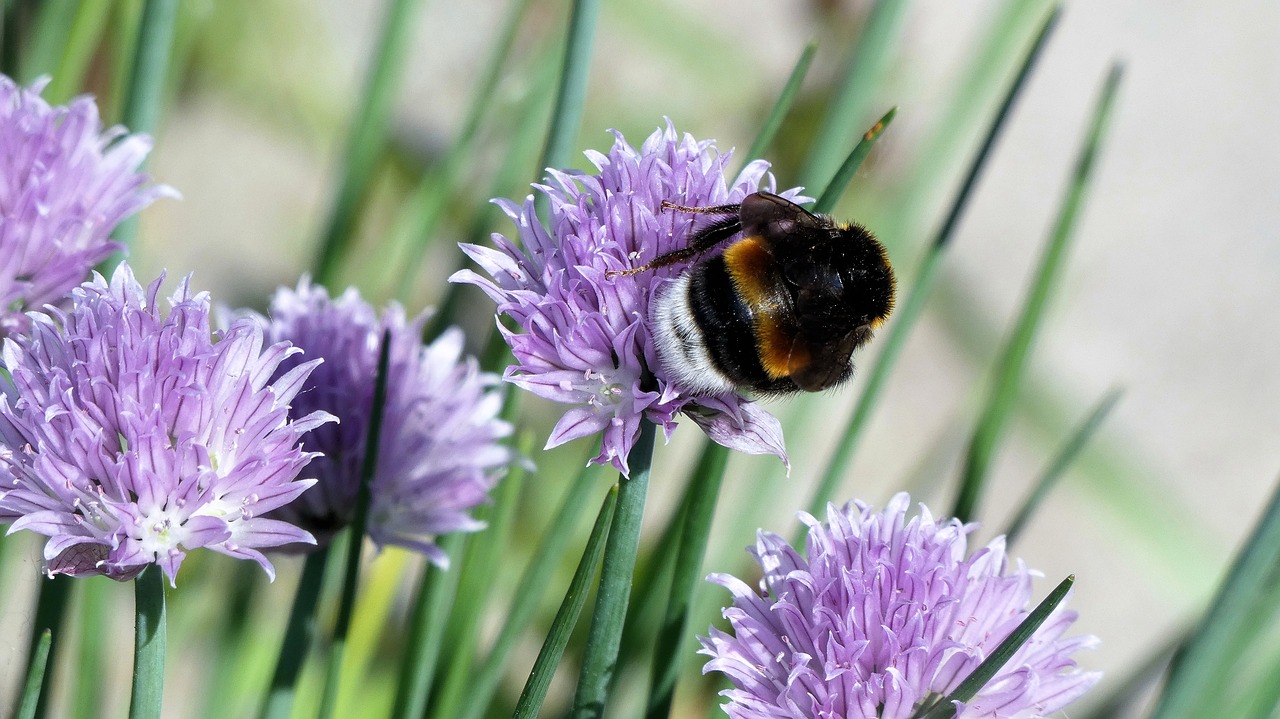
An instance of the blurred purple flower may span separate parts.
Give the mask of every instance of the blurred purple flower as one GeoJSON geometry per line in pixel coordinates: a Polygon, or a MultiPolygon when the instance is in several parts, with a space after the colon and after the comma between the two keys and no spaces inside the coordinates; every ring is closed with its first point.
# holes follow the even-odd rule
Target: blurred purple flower
{"type": "Polygon", "coordinates": [[[503,378],[541,397],[572,406],[553,429],[546,448],[603,431],[602,450],[593,462],[609,462],[626,475],[628,454],[637,437],[642,416],[662,426],[669,438],[681,411],[700,425],[715,442],[743,452],[775,454],[787,462],[779,423],[772,415],[735,393],[696,396],[670,380],[658,364],[648,322],[650,299],[659,286],[688,267],[676,265],[629,276],[606,277],[606,271],[627,269],[686,245],[697,219],[693,214],[661,210],[663,200],[693,207],[739,202],[757,189],[775,189],[765,161],[750,162],[730,187],[723,178],[728,155],[720,155],[711,143],[679,135],[669,122],[635,150],[618,132],[609,153],[586,152],[599,174],[550,170],[550,184],[533,186],[548,198],[551,217],[550,232],[538,220],[531,195],[520,205],[508,200],[495,201],[517,225],[519,244],[495,234],[496,249],[464,244],[463,249],[493,280],[464,269],[450,279],[479,286],[521,329],[515,332],[498,325],[518,363],[507,368],[503,378]]]}
{"type": "Polygon", "coordinates": [[[251,321],[237,322],[224,333],[211,335],[207,293],[191,294],[187,278],[169,299],[170,311],[162,318],[157,298],[163,276],[144,289],[123,262],[108,283],[99,275],[72,292],[68,311],[52,310],[52,316],[32,312],[30,331],[4,340],[0,378],[0,521],[12,522],[9,532],[26,529],[49,537],[43,552],[48,574],[103,575],[125,581],[155,562],[172,583],[187,550],[204,547],[230,556],[255,560],[274,578],[273,568],[258,549],[294,542],[314,542],[306,531],[262,515],[296,498],[316,480],[294,480],[312,455],[300,449],[303,434],[334,419],[321,411],[290,421],[287,407],[319,360],[302,364],[278,379],[271,379],[282,360],[298,351],[282,343],[263,348],[263,332],[251,321]]]}
{"type": "Polygon", "coordinates": [[[40,95],[48,79],[24,89],[0,74],[0,204],[0,337],[23,330],[29,323],[24,313],[57,302],[89,276],[90,270],[120,246],[108,238],[119,223],[160,197],[177,195],[166,186],[146,185],[147,176],[137,171],[151,148],[150,137],[127,134],[122,126],[104,130],[92,97],[79,97],[66,106],[51,107],[40,95]]]}
{"type": "MultiPolygon", "coordinates": [[[[722,693],[730,700],[724,707],[733,719],[869,717],[907,719],[922,704],[950,693],[1029,613],[1032,574],[1021,563],[1009,574],[1003,536],[967,557],[966,536],[974,527],[953,519],[937,523],[922,505],[920,516],[906,520],[910,497],[898,493],[881,513],[857,501],[842,510],[829,504],[827,523],[801,513],[809,529],[805,559],[778,535],[760,531],[753,554],[764,572],[759,595],[736,577],[717,573],[708,579],[731,590],[735,603],[724,611],[734,635],[712,628],[700,652],[712,657],[703,670],[724,672],[736,687],[722,693]]],[[[1101,674],[1080,671],[1070,657],[1075,651],[1097,645],[1094,636],[1062,637],[1077,615],[1059,607],[1032,637],[969,703],[960,705],[959,718],[1028,718],[1049,715],[1083,694],[1097,682],[1101,674]]]]}
{"type": "MultiPolygon", "coordinates": [[[[326,290],[303,279],[296,290],[281,288],[272,301],[269,320],[262,318],[271,341],[288,341],[305,351],[305,356],[326,359],[293,403],[294,416],[317,410],[339,415],[340,424],[320,427],[304,440],[305,449],[323,453],[310,467],[319,480],[317,487],[272,515],[313,531],[322,545],[352,520],[365,454],[380,348],[385,329],[391,333],[386,397],[367,525],[368,534],[378,545],[393,544],[423,553],[434,563],[446,567],[449,559],[433,540],[436,535],[483,528],[468,512],[488,499],[488,492],[513,455],[499,440],[511,434],[511,426],[497,417],[502,406],[495,376],[480,373],[474,358],[462,358],[463,334],[454,327],[425,347],[421,340],[426,314],[408,323],[400,306],[393,304],[380,315],[352,289],[331,300],[326,290]]],[[[280,373],[301,360],[290,359],[281,364],[280,373]]]]}

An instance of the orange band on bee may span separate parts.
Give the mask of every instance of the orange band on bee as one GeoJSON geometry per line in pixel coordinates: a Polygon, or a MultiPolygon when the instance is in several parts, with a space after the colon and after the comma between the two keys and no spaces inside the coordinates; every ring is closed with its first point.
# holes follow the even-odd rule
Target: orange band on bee
{"type": "Polygon", "coordinates": [[[742,300],[753,309],[754,329],[757,353],[762,366],[770,378],[777,379],[788,377],[807,366],[811,360],[808,348],[796,345],[794,331],[790,323],[785,321],[788,311],[786,298],[779,296],[781,284],[777,276],[776,261],[768,250],[765,242],[760,237],[746,237],[727,248],[723,254],[725,265],[742,300]]]}
{"type": "Polygon", "coordinates": [[[726,248],[723,254],[725,265],[741,297],[749,305],[754,307],[763,302],[768,302],[772,281],[774,260],[761,237],[745,237],[726,248]]]}
{"type": "Polygon", "coordinates": [[[806,368],[811,363],[811,355],[807,346],[796,341],[795,335],[779,325],[773,317],[763,317],[756,325],[756,339],[759,358],[762,366],[767,374],[774,379],[789,377],[806,368]]]}

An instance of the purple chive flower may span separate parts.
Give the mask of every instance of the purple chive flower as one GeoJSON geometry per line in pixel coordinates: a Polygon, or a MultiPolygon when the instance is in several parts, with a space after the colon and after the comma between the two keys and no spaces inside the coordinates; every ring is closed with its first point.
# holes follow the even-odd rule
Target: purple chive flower
{"type": "Polygon", "coordinates": [[[264,348],[262,331],[253,321],[240,321],[217,335],[211,334],[208,293],[192,294],[186,278],[169,299],[170,311],[163,317],[157,299],[163,276],[144,289],[122,262],[109,283],[99,275],[72,292],[68,311],[51,309],[52,316],[32,313],[30,331],[4,340],[0,374],[0,522],[12,522],[9,533],[24,529],[48,536],[43,553],[48,574],[103,575],[125,581],[155,562],[172,583],[186,552],[202,546],[230,556],[255,560],[274,578],[273,568],[259,549],[294,542],[314,542],[309,532],[262,515],[295,499],[316,480],[294,480],[312,455],[299,447],[304,433],[333,419],[321,411],[290,421],[287,407],[319,360],[302,364],[277,379],[271,379],[283,359],[299,351],[281,343],[264,348]]]}
{"type": "MultiPolygon", "coordinates": [[[[908,521],[909,496],[898,493],[880,513],[857,501],[842,510],[829,504],[827,523],[802,513],[801,518],[809,527],[805,559],[778,535],[760,531],[753,554],[764,572],[759,595],[736,577],[717,573],[708,579],[731,590],[735,603],[723,612],[734,634],[712,629],[700,652],[712,657],[703,670],[724,672],[736,687],[722,693],[730,702],[723,707],[733,719],[826,719],[864,717],[907,719],[920,705],[950,693],[1030,613],[1032,573],[1020,563],[1009,572],[1003,536],[969,555],[965,536],[975,527],[956,520],[935,521],[926,509],[908,521]]],[[[1047,716],[1082,695],[1098,681],[1100,673],[1079,671],[1070,655],[1097,644],[1095,636],[1062,637],[1077,615],[1059,607],[1033,636],[969,703],[960,705],[956,717],[1013,719],[1047,716]]]]}
{"type": "MultiPolygon", "coordinates": [[[[488,493],[513,453],[498,441],[512,432],[509,424],[498,418],[502,399],[494,387],[497,377],[481,373],[474,358],[462,358],[463,334],[451,328],[428,346],[421,341],[426,314],[407,323],[403,310],[394,303],[380,315],[352,289],[331,300],[325,288],[311,285],[304,277],[296,290],[281,288],[272,301],[266,335],[273,341],[287,340],[305,351],[305,356],[326,359],[294,402],[294,415],[323,410],[339,416],[340,424],[324,426],[307,435],[304,448],[323,453],[310,467],[320,481],[314,489],[272,515],[313,530],[322,544],[352,520],[365,452],[383,332],[391,332],[386,397],[367,525],[368,535],[379,545],[394,544],[422,553],[439,566],[447,566],[448,558],[432,539],[437,535],[483,528],[468,512],[488,499],[488,493]]],[[[300,359],[282,363],[281,372],[300,359]]]]}
{"type": "Polygon", "coordinates": [[[137,171],[152,146],[147,136],[129,135],[120,126],[104,131],[94,99],[82,96],[65,107],[51,107],[40,95],[48,79],[38,81],[26,89],[0,74],[0,201],[0,337],[24,330],[29,323],[24,313],[57,302],[89,276],[90,270],[120,246],[108,238],[120,222],[162,196],[176,195],[166,186],[146,185],[147,177],[137,171]]]}
{"type": "MultiPolygon", "coordinates": [[[[662,426],[669,437],[681,412],[695,420],[715,442],[747,453],[772,453],[786,460],[780,425],[772,415],[737,394],[697,395],[671,381],[659,367],[649,327],[649,302],[658,287],[687,268],[687,264],[661,268],[631,276],[606,277],[606,271],[632,268],[686,244],[696,225],[706,224],[707,218],[661,209],[663,200],[692,207],[736,203],[758,189],[775,189],[765,161],[751,162],[730,186],[723,177],[729,154],[719,154],[712,143],[678,135],[671,124],[651,135],[637,151],[619,133],[608,153],[586,152],[598,174],[550,170],[549,184],[533,186],[550,200],[550,231],[539,222],[531,195],[520,205],[508,200],[495,201],[517,225],[519,244],[495,234],[496,249],[464,244],[463,249],[493,280],[464,269],[450,279],[479,286],[521,329],[515,332],[499,326],[518,363],[507,368],[503,378],[544,398],[571,405],[551,433],[546,448],[603,431],[602,450],[593,462],[608,462],[627,474],[627,455],[636,440],[642,416],[662,426]]],[[[795,198],[795,190],[781,194],[795,198]]]]}

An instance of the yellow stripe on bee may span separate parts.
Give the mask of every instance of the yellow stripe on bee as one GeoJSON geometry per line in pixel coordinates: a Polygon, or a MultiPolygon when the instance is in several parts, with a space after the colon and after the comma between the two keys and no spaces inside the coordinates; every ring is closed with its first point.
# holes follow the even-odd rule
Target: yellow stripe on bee
{"type": "Polygon", "coordinates": [[[785,319],[788,309],[783,298],[778,296],[777,287],[780,280],[776,277],[775,262],[762,239],[758,237],[746,237],[730,245],[723,253],[725,265],[740,297],[752,309],[757,355],[763,368],[770,378],[777,379],[788,377],[807,366],[811,358],[807,347],[796,345],[794,334],[785,319]]]}

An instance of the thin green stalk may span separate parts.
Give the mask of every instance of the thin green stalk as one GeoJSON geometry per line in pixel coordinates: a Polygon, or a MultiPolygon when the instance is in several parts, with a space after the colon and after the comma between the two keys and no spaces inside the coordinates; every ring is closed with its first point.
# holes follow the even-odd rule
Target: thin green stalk
{"type": "Polygon", "coordinates": [[[60,47],[60,53],[53,68],[51,82],[43,95],[52,103],[64,103],[80,91],[86,72],[103,35],[112,3],[100,2],[74,3],[76,14],[68,35],[60,47]]]}
{"type": "Polygon", "coordinates": [[[762,157],[778,133],[797,96],[814,58],[817,48],[817,40],[810,40],[806,45],[767,118],[743,158],[743,162],[750,162],[762,157]]]}
{"type": "MultiPolygon", "coordinates": [[[[460,569],[460,584],[456,604],[458,608],[450,627],[454,641],[448,641],[452,655],[432,713],[435,717],[457,717],[463,705],[471,701],[470,688],[472,682],[477,639],[481,633],[481,620],[500,568],[512,525],[520,504],[519,499],[528,467],[521,463],[516,465],[497,489],[492,518],[485,530],[473,539],[460,569]]],[[[533,432],[524,432],[518,443],[518,456],[527,457],[533,449],[533,432]]]]}
{"type": "Polygon", "coordinates": [[[1009,117],[1013,106],[1043,50],[1060,13],[1056,7],[1044,22],[1015,79],[1009,88],[954,200],[945,220],[930,244],[910,290],[889,324],[886,336],[879,342],[880,350],[867,375],[866,384],[831,458],[808,505],[810,514],[821,515],[826,503],[831,500],[853,457],[868,419],[904,346],[910,330],[914,328],[936,280],[944,252],[950,243],[962,214],[967,207],[978,180],[1009,117]]]}
{"type": "Polygon", "coordinates": [[[199,702],[200,716],[210,719],[227,715],[227,707],[243,699],[243,685],[238,675],[246,653],[245,645],[257,637],[251,633],[250,623],[254,615],[253,609],[262,570],[255,562],[236,562],[225,582],[219,577],[219,591],[222,596],[219,605],[220,617],[216,620],[221,624],[207,656],[213,666],[199,702]]]}
{"type": "Polygon", "coordinates": [[[1026,643],[1060,603],[1064,600],[1074,582],[1074,574],[1066,578],[1041,602],[1028,615],[955,690],[935,703],[931,708],[923,708],[915,714],[922,719],[947,719],[955,715],[955,702],[967,702],[980,691],[1013,656],[1022,645],[1026,643]]]}
{"type": "MultiPolygon", "coordinates": [[[[42,680],[47,682],[57,661],[57,649],[63,642],[50,640],[49,646],[43,646],[47,633],[59,638],[62,633],[74,578],[61,575],[44,579],[40,582],[33,631],[30,641],[27,660],[28,673],[38,660],[44,666],[42,680]],[[45,654],[44,658],[36,657],[41,651],[45,654]]],[[[44,716],[47,705],[47,696],[39,695],[38,705],[34,710],[36,715],[44,716]]]]}
{"type": "Polygon", "coordinates": [[[612,674],[615,669],[622,630],[630,593],[652,460],[655,431],[654,423],[641,418],[639,436],[628,456],[630,478],[620,477],[617,509],[605,549],[598,593],[573,704],[572,719],[598,719],[603,716],[612,674]]]}
{"type": "Polygon", "coordinates": [[[867,130],[828,184],[814,206],[813,211],[817,213],[827,213],[832,210],[882,133],[892,121],[897,111],[897,107],[893,107],[874,125],[867,130]]]}
{"type": "Polygon", "coordinates": [[[1275,572],[1280,563],[1280,486],[1278,486],[1256,526],[1229,570],[1216,596],[1187,641],[1174,657],[1165,686],[1150,719],[1177,719],[1203,716],[1204,708],[1218,705],[1222,698],[1228,696],[1229,681],[1245,651],[1258,639],[1258,605],[1276,606],[1275,572]]]}
{"type": "Polygon", "coordinates": [[[162,705],[166,640],[166,609],[164,591],[164,576],[158,566],[150,565],[134,580],[136,621],[135,626],[135,646],[131,698],[129,712],[129,719],[159,719],[162,705]]]}
{"type": "Polygon", "coordinates": [[[1007,543],[1011,544],[1016,540],[1048,493],[1071,465],[1115,406],[1122,394],[1121,390],[1113,389],[1100,400],[1082,423],[1074,431],[1036,483],[1031,494],[1022,504],[1018,513],[1010,523],[1005,533],[1007,543]]]}
{"type": "Polygon", "coordinates": [[[393,105],[410,47],[410,42],[422,2],[418,0],[389,0],[376,51],[346,142],[343,164],[344,172],[325,225],[315,266],[315,275],[323,285],[334,283],[339,260],[354,229],[359,209],[369,189],[377,164],[385,145],[393,105]]]}
{"type": "Polygon", "coordinates": [[[647,713],[648,719],[662,719],[669,716],[677,679],[682,667],[680,645],[688,636],[689,609],[701,572],[717,500],[728,458],[728,449],[718,444],[708,442],[699,461],[684,508],[684,517],[665,616],[660,626],[652,661],[652,680],[647,713]]]}
{"type": "Polygon", "coordinates": [[[375,381],[360,479],[352,520],[348,533],[348,542],[343,587],[334,632],[323,697],[319,715],[323,719],[330,717],[335,710],[344,654],[357,594],[361,552],[366,531],[368,511],[371,499],[371,485],[377,466],[386,397],[391,336],[388,328],[381,338],[377,373],[375,381]]]}
{"type": "Polygon", "coordinates": [[[589,594],[590,584],[605,548],[605,541],[613,519],[620,489],[616,484],[606,496],[564,598],[517,702],[512,719],[534,719],[538,714],[547,691],[589,594]]]}
{"type": "Polygon", "coordinates": [[[0,65],[0,72],[11,77],[21,77],[21,41],[23,37],[22,29],[25,24],[26,3],[19,0],[2,0],[0,18],[0,65]]]}
{"type": "Polygon", "coordinates": [[[457,719],[479,719],[488,706],[502,676],[506,661],[516,642],[536,611],[560,559],[564,556],[580,516],[587,505],[596,477],[592,467],[584,467],[566,493],[562,505],[550,523],[537,550],[516,586],[520,588],[505,614],[506,618],[485,660],[473,675],[468,694],[469,702],[458,715],[457,719]]]}
{"type": "MultiPolygon", "coordinates": [[[[106,640],[107,628],[114,625],[107,611],[107,589],[115,583],[103,577],[90,577],[79,580],[80,594],[78,645],[75,660],[77,666],[84,667],[101,666],[107,659],[106,640]]],[[[81,672],[73,683],[73,715],[80,717],[97,715],[102,709],[102,698],[105,694],[104,677],[101,672],[81,672]]]]}
{"type": "MultiPolygon", "coordinates": [[[[177,0],[145,0],[123,111],[123,124],[134,133],[154,133],[157,129],[174,35],[178,5],[177,0]]],[[[126,253],[136,237],[138,222],[136,214],[121,223],[113,234],[114,238],[123,245],[126,253]]],[[[105,262],[104,269],[114,267],[123,257],[123,252],[117,252],[105,262]]]]}
{"type": "Polygon", "coordinates": [[[36,10],[36,16],[30,44],[22,60],[20,82],[27,84],[41,75],[48,75],[54,70],[57,58],[61,53],[62,46],[67,43],[80,3],[62,2],[48,2],[40,5],[36,10]]]}
{"type": "Polygon", "coordinates": [[[583,108],[586,96],[591,53],[599,9],[599,0],[574,0],[572,8],[558,87],[546,143],[539,169],[550,167],[560,168],[568,166],[580,127],[583,108]]]}
{"type": "Polygon", "coordinates": [[[1259,683],[1251,703],[1250,712],[1246,719],[1275,719],[1277,711],[1280,706],[1280,681],[1275,681],[1275,677],[1280,676],[1280,652],[1277,652],[1266,665],[1267,669],[1265,669],[1261,676],[1270,678],[1259,683]]]}
{"type": "Polygon", "coordinates": [[[322,591],[323,581],[329,550],[327,545],[307,555],[295,594],[280,652],[273,675],[269,691],[260,713],[261,719],[287,719],[292,711],[297,682],[303,665],[310,652],[316,629],[316,611],[322,591]]]}
{"type": "Polygon", "coordinates": [[[396,295],[404,297],[409,291],[427,248],[434,242],[436,225],[444,214],[443,209],[454,194],[462,168],[467,167],[475,148],[475,142],[481,122],[497,95],[496,90],[530,0],[513,0],[507,12],[504,24],[497,37],[487,64],[474,88],[470,107],[447,154],[439,166],[425,173],[406,205],[406,217],[400,221],[395,235],[409,238],[410,250],[396,285],[396,295]]]}
{"type": "MultiPolygon", "coordinates": [[[[540,150],[537,146],[543,140],[540,124],[526,120],[516,123],[500,134],[507,142],[506,149],[486,197],[498,197],[507,195],[522,186],[527,188],[530,170],[540,150]]],[[[547,69],[546,63],[536,63],[529,95],[517,110],[519,118],[539,118],[546,116],[551,88],[555,80],[555,74],[547,69]]],[[[449,283],[426,330],[428,336],[433,336],[455,321],[467,293],[476,292],[475,288],[461,283],[449,283]]],[[[468,244],[482,244],[487,241],[496,209],[490,202],[476,207],[463,238],[468,244]]],[[[455,256],[454,272],[472,267],[472,261],[459,251],[455,256]]],[[[499,334],[494,330],[491,336],[499,334]]]]}
{"type": "MultiPolygon", "coordinates": [[[[431,691],[447,619],[453,606],[458,584],[459,573],[442,569],[435,565],[429,565],[424,571],[416,593],[416,598],[408,636],[408,646],[396,695],[393,716],[399,719],[416,719],[423,716],[431,691]]],[[[448,556],[458,556],[464,548],[468,534],[454,533],[440,539],[440,545],[448,556]]]]}
{"type": "Polygon", "coordinates": [[[1018,320],[997,364],[994,384],[971,441],[962,475],[962,483],[952,516],[967,522],[973,519],[996,451],[1007,427],[1025,370],[1030,350],[1051,295],[1056,288],[1064,266],[1066,255],[1091,177],[1103,136],[1108,125],[1122,73],[1119,64],[1113,64],[1101,91],[1086,138],[1077,158],[1072,180],[1018,320]]]}
{"type": "Polygon", "coordinates": [[[44,695],[42,691],[46,677],[46,668],[49,658],[52,636],[51,630],[46,628],[38,634],[34,642],[34,650],[31,655],[23,691],[18,708],[14,714],[15,719],[34,719],[37,713],[37,707],[41,702],[44,695]]]}
{"type": "Polygon", "coordinates": [[[951,86],[951,97],[922,144],[923,150],[907,161],[913,165],[900,176],[908,178],[904,189],[893,194],[877,227],[886,238],[914,238],[918,233],[917,226],[922,218],[932,217],[932,204],[939,195],[939,190],[952,182],[964,162],[968,138],[974,135],[988,110],[997,101],[1002,87],[1017,61],[1031,41],[1031,34],[1040,23],[1051,5],[1047,0],[1003,0],[998,7],[992,8],[992,18],[981,23],[983,36],[957,82],[951,86]]]}
{"type": "Polygon", "coordinates": [[[907,4],[905,0],[876,0],[856,42],[851,48],[839,78],[840,83],[831,99],[822,123],[811,144],[807,160],[800,176],[805,186],[815,187],[834,172],[836,159],[845,153],[847,128],[858,125],[865,121],[871,101],[889,65],[893,44],[897,40],[907,4]]]}

